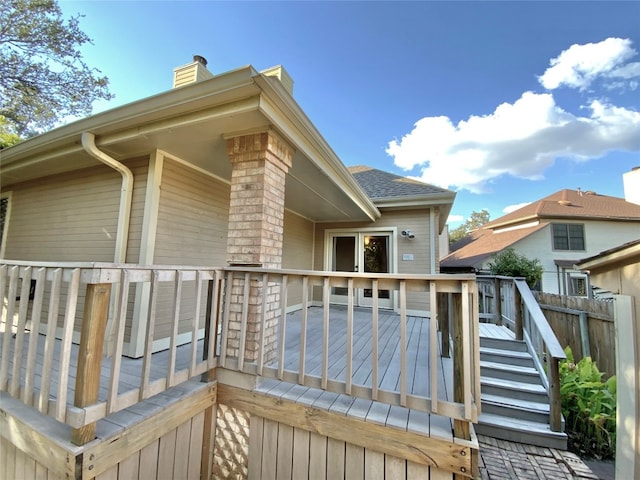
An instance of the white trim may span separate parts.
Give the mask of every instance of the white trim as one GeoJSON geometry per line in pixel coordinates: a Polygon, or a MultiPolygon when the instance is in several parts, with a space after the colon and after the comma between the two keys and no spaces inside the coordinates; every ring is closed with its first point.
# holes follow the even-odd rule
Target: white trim
{"type": "MultiPolygon", "coordinates": [[[[148,167],[142,228],[140,244],[139,265],[153,265],[154,261],[157,226],[164,161],[164,152],[157,150],[150,155],[148,167]]],[[[127,350],[127,354],[133,357],[140,357],[143,353],[146,340],[145,335],[148,312],[148,305],[151,285],[147,282],[136,284],[133,315],[129,341],[127,350]]]]}
{"type": "Polygon", "coordinates": [[[212,178],[225,184],[230,185],[231,181],[225,179],[187,161],[162,150],[158,150],[156,151],[165,158],[169,159],[176,162],[197,172],[210,178],[212,178]]]}
{"type": "MultiPolygon", "coordinates": [[[[165,337],[165,338],[154,340],[152,346],[152,353],[154,353],[165,350],[169,349],[171,346],[170,337],[165,337]]],[[[178,335],[176,338],[176,346],[180,346],[191,342],[192,334],[191,330],[178,335]]],[[[200,339],[204,338],[205,331],[204,327],[198,330],[197,338],[200,339]]]]}
{"type": "Polygon", "coordinates": [[[8,236],[8,228],[11,216],[12,200],[12,191],[6,191],[4,192],[0,192],[0,199],[7,198],[7,209],[4,221],[4,225],[2,235],[0,247],[0,258],[5,258],[6,245],[8,236]]]}
{"type": "Polygon", "coordinates": [[[435,233],[436,228],[435,219],[435,210],[432,206],[430,209],[429,217],[430,241],[430,273],[435,275],[436,271],[436,248],[439,237],[439,234],[435,233]]]}
{"type": "MultiPolygon", "coordinates": [[[[327,229],[324,233],[324,260],[323,269],[326,271],[332,271],[333,238],[336,236],[347,235],[355,236],[358,259],[356,260],[361,260],[363,236],[373,234],[389,235],[389,273],[397,273],[397,227],[362,227],[364,228],[327,229]]],[[[387,307],[381,298],[381,308],[395,309],[397,304],[396,292],[394,291],[392,296],[389,299],[390,305],[387,307]]],[[[360,301],[360,294],[356,295],[356,303],[360,306],[368,306],[360,301]]]]}

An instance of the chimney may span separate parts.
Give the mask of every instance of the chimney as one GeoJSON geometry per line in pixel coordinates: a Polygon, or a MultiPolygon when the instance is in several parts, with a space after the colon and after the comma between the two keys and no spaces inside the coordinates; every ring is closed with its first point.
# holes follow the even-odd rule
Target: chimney
{"type": "Polygon", "coordinates": [[[291,96],[293,96],[293,81],[282,65],[278,65],[259,72],[263,75],[277,78],[291,96]]]}
{"type": "Polygon", "coordinates": [[[623,184],[625,199],[628,202],[640,205],[640,166],[632,167],[632,170],[623,174],[623,184]]]}
{"type": "Polygon", "coordinates": [[[180,87],[189,84],[213,78],[213,74],[206,68],[207,60],[203,57],[199,55],[194,55],[191,63],[175,68],[174,73],[173,88],[180,87]]]}

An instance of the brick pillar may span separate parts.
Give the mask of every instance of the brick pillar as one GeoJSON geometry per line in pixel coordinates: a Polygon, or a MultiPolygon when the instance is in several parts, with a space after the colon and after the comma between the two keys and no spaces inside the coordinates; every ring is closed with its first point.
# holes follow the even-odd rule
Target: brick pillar
{"type": "MultiPolygon", "coordinates": [[[[232,171],[227,250],[227,260],[230,265],[269,268],[280,268],[282,263],[285,181],[287,172],[291,165],[293,149],[273,131],[267,131],[227,139],[227,152],[232,165],[232,171]]],[[[265,327],[265,361],[272,359],[277,348],[277,322],[280,315],[280,286],[275,284],[263,285],[263,281],[251,280],[249,300],[248,323],[244,358],[250,361],[257,359],[260,330],[265,327]],[[262,318],[262,304],[267,300],[266,318],[262,318]]],[[[238,356],[239,347],[242,295],[244,288],[244,278],[237,277],[230,286],[232,296],[227,351],[228,356],[238,356]]]]}

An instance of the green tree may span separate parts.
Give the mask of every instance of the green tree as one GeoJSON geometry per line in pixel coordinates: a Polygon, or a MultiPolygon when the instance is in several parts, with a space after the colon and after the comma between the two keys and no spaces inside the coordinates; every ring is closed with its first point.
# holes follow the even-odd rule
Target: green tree
{"type": "Polygon", "coordinates": [[[92,40],[79,29],[79,15],[64,21],[60,7],[56,0],[3,0],[0,4],[0,113],[19,136],[28,136],[53,127],[63,118],[91,114],[93,100],[113,98],[108,89],[108,79],[100,75],[100,71],[87,67],[78,48],[92,40]]]}
{"type": "Polygon", "coordinates": [[[468,236],[470,232],[479,228],[490,221],[490,213],[485,209],[478,211],[473,211],[468,219],[458,227],[452,230],[449,235],[449,242],[452,244],[459,240],[468,236]]]}
{"type": "Polygon", "coordinates": [[[4,117],[0,115],[0,150],[9,147],[18,143],[22,140],[13,130],[4,117]]]}
{"type": "Polygon", "coordinates": [[[541,280],[543,272],[542,265],[538,259],[529,260],[526,256],[518,254],[513,248],[507,248],[493,256],[493,261],[489,263],[490,274],[497,275],[515,277],[524,277],[530,288],[534,288],[537,283],[541,280]]]}

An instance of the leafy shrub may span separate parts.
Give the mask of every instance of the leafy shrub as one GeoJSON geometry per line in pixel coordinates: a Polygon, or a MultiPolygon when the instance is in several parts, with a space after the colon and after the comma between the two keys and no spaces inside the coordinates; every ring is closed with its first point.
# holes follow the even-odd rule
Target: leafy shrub
{"type": "Polygon", "coordinates": [[[489,264],[489,268],[492,275],[497,275],[515,277],[524,277],[529,287],[533,289],[537,283],[541,280],[543,271],[542,265],[538,259],[529,260],[526,256],[518,254],[513,248],[507,248],[493,256],[493,261],[489,264]]]}
{"type": "Polygon", "coordinates": [[[596,365],[590,357],[584,357],[576,365],[571,350],[568,346],[565,350],[568,359],[560,363],[560,375],[562,411],[566,422],[566,429],[569,439],[568,446],[570,450],[581,456],[592,457],[600,459],[615,459],[616,429],[616,377],[612,376],[606,382],[602,382],[603,373],[599,371],[596,365]]]}

